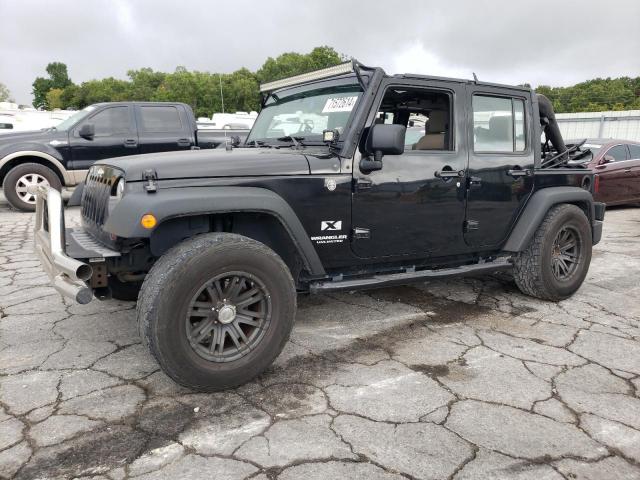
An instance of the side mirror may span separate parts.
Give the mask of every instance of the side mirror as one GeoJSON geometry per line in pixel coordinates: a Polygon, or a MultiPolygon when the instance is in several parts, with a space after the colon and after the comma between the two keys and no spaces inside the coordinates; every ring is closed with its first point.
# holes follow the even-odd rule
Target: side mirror
{"type": "Polygon", "coordinates": [[[615,158],[611,155],[604,155],[604,157],[600,160],[599,165],[602,165],[610,163],[615,161],[615,158]]]}
{"type": "Polygon", "coordinates": [[[401,155],[404,151],[405,143],[406,127],[402,125],[390,124],[376,124],[371,127],[368,135],[365,146],[366,153],[369,155],[373,154],[373,160],[368,157],[364,157],[360,162],[360,170],[364,173],[382,169],[382,157],[385,155],[401,155]]]}
{"type": "Polygon", "coordinates": [[[91,140],[95,135],[95,128],[94,124],[83,124],[78,133],[80,137],[91,140]]]}

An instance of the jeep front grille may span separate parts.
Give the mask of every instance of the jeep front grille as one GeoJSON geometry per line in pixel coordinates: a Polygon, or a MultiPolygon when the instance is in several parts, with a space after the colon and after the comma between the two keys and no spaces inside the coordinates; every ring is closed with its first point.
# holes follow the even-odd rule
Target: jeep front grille
{"type": "Polygon", "coordinates": [[[104,224],[108,216],[109,202],[112,193],[118,180],[121,176],[121,172],[111,167],[100,165],[95,165],[89,170],[82,195],[81,206],[81,212],[84,223],[96,227],[101,228],[104,224]]]}

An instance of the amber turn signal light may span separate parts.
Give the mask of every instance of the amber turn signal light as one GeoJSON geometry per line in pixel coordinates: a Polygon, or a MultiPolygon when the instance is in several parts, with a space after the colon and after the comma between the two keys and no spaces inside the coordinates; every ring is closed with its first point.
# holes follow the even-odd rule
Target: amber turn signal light
{"type": "Polygon", "coordinates": [[[157,220],[153,214],[147,214],[143,215],[140,221],[141,226],[146,229],[151,229],[155,227],[157,223],[157,220]]]}

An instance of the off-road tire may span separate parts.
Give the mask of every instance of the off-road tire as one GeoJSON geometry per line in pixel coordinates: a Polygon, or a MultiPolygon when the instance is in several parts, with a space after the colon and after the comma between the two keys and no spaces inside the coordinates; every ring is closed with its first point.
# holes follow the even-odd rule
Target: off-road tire
{"type": "Polygon", "coordinates": [[[36,203],[29,203],[22,200],[16,190],[17,184],[19,179],[28,174],[37,174],[46,179],[50,187],[60,191],[62,187],[61,181],[55,172],[51,169],[43,165],[36,163],[24,163],[12,168],[5,177],[3,183],[3,191],[6,198],[9,203],[14,209],[24,211],[35,211],[36,203]]]}
{"type": "Polygon", "coordinates": [[[231,388],[247,382],[265,370],[281,352],[289,337],[293,326],[296,309],[296,292],[294,283],[288,268],[279,256],[263,244],[243,236],[226,233],[208,233],[188,239],[169,250],[156,262],[144,280],[137,304],[137,316],[141,338],[148,347],[166,374],[179,384],[198,391],[216,391],[231,388]],[[270,321],[258,344],[239,359],[221,363],[209,361],[198,355],[188,340],[185,322],[191,299],[203,285],[216,275],[232,271],[243,271],[255,276],[268,288],[271,305],[270,321]]]}
{"type": "Polygon", "coordinates": [[[528,247],[514,258],[514,277],[517,285],[522,292],[533,297],[553,301],[559,301],[569,297],[578,290],[587,275],[592,253],[592,234],[589,222],[583,211],[578,206],[567,204],[561,204],[551,208],[536,231],[528,247]],[[561,230],[569,227],[576,234],[580,247],[577,255],[578,259],[575,269],[565,280],[559,280],[553,273],[552,261],[554,242],[561,230]]]}
{"type": "Polygon", "coordinates": [[[134,282],[123,282],[114,276],[109,278],[109,285],[111,292],[112,298],[123,301],[136,301],[142,286],[142,281],[134,282]]]}

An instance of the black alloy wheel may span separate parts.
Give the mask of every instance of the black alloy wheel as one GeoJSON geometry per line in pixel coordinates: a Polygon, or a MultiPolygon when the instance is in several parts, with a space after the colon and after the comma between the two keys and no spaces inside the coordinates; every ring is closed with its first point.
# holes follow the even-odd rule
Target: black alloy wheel
{"type": "Polygon", "coordinates": [[[271,296],[265,285],[255,276],[247,272],[233,271],[219,275],[206,282],[193,297],[190,303],[186,317],[186,334],[190,345],[199,356],[211,362],[227,362],[239,359],[248,354],[261,340],[271,321],[271,296]]]}
{"type": "Polygon", "coordinates": [[[553,243],[551,264],[553,273],[556,279],[563,281],[567,280],[574,274],[578,267],[581,250],[580,237],[573,227],[564,227],[558,233],[553,243]]]}

